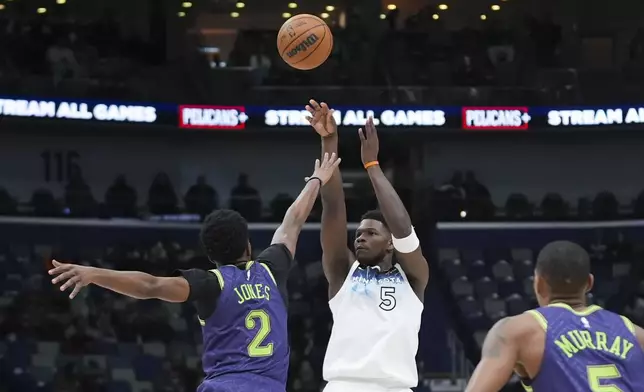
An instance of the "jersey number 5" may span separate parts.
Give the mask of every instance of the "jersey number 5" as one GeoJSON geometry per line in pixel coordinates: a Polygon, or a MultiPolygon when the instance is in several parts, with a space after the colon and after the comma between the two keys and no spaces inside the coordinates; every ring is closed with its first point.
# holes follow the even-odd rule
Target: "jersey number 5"
{"type": "Polygon", "coordinates": [[[245,319],[245,327],[249,330],[254,330],[257,324],[260,324],[255,336],[249,344],[247,348],[249,357],[265,357],[273,355],[273,343],[262,344],[271,331],[270,316],[263,310],[252,310],[247,315],[245,319]]]}
{"type": "Polygon", "coordinates": [[[622,392],[622,390],[614,384],[608,383],[610,380],[620,378],[621,375],[618,369],[615,365],[596,365],[596,366],[587,366],[587,374],[591,392],[622,392]],[[605,383],[602,385],[601,381],[605,383]]]}
{"type": "Polygon", "coordinates": [[[380,296],[381,302],[379,306],[382,310],[389,311],[393,310],[396,305],[396,299],[393,294],[395,294],[395,287],[381,287],[380,296]]]}

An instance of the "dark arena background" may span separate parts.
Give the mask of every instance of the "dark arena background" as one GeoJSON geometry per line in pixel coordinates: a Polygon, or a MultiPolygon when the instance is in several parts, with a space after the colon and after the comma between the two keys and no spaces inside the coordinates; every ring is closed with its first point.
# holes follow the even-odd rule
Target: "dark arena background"
{"type": "MultiPolygon", "coordinates": [[[[420,382],[416,392],[462,392],[479,356],[486,332],[496,320],[536,306],[531,280],[536,252],[550,240],[569,239],[584,245],[591,255],[596,282],[591,301],[644,324],[644,54],[643,1],[627,0],[613,3],[596,0],[389,0],[184,0],[0,0],[0,392],[193,392],[201,380],[201,332],[193,306],[131,300],[91,286],[72,302],[52,284],[46,272],[52,259],[167,275],[177,268],[210,267],[197,242],[200,218],[216,207],[232,207],[250,220],[253,247],[263,250],[320,153],[319,138],[304,119],[304,106],[312,97],[336,108],[349,221],[356,222],[376,201],[361,161],[357,129],[373,114],[381,136],[380,160],[410,211],[431,269],[417,359],[420,382]],[[275,49],[277,31],[286,17],[307,12],[327,20],[336,42],[329,60],[308,72],[289,69],[275,49]]],[[[316,206],[299,240],[296,266],[289,281],[291,358],[288,392],[318,392],[323,386],[321,369],[332,322],[320,260],[319,219],[321,206],[316,206]]],[[[507,392],[522,389],[515,378],[506,386],[507,392]]]]}

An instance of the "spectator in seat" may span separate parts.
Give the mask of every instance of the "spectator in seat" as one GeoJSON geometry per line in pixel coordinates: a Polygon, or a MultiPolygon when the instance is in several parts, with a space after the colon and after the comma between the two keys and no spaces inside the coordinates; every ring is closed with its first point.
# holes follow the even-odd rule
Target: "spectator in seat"
{"type": "Polygon", "coordinates": [[[250,185],[247,173],[240,173],[237,184],[232,190],[230,202],[231,208],[244,216],[248,221],[258,221],[261,217],[261,200],[258,191],[250,185]]]}
{"type": "Polygon", "coordinates": [[[52,45],[47,49],[46,56],[48,62],[53,76],[54,85],[58,85],[64,78],[70,76],[74,78],[78,77],[80,72],[80,68],[73,51],[71,49],[69,43],[65,39],[61,37],[52,45]]]}
{"type": "Polygon", "coordinates": [[[206,183],[206,179],[205,176],[199,176],[195,185],[191,186],[185,196],[184,201],[187,212],[199,215],[203,217],[218,208],[218,196],[216,191],[213,187],[206,183]]]}
{"type": "Polygon", "coordinates": [[[169,177],[166,173],[161,172],[157,174],[149,189],[148,202],[148,207],[151,213],[155,215],[172,214],[177,212],[177,197],[169,177]]]}
{"type": "Polygon", "coordinates": [[[70,215],[80,217],[87,217],[94,216],[96,211],[96,202],[94,199],[89,186],[85,181],[79,166],[73,166],[70,179],[65,189],[65,199],[66,205],[70,210],[70,215]]]}
{"type": "Polygon", "coordinates": [[[105,196],[105,200],[110,216],[117,217],[132,217],[136,216],[137,208],[137,194],[135,189],[128,184],[124,175],[119,175],[114,182],[108,189],[105,196]]]}
{"type": "Polygon", "coordinates": [[[494,217],[494,206],[491,199],[491,195],[488,189],[484,185],[479,182],[472,171],[467,171],[465,175],[465,180],[462,186],[466,199],[466,205],[468,216],[474,219],[488,219],[494,217]]]}

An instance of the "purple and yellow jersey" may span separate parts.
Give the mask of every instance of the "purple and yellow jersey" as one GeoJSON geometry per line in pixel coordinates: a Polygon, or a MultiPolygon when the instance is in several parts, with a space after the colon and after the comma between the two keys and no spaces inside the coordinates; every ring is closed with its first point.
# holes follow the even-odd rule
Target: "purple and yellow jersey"
{"type": "Polygon", "coordinates": [[[203,353],[202,360],[205,379],[197,391],[204,392],[244,392],[248,391],[285,392],[289,361],[289,346],[287,328],[286,278],[292,261],[291,253],[279,243],[268,248],[258,256],[257,260],[240,265],[225,265],[209,271],[190,270],[181,272],[191,285],[191,299],[196,304],[203,335],[203,353]]]}
{"type": "Polygon", "coordinates": [[[566,304],[558,303],[528,311],[544,329],[546,335],[544,352],[540,370],[535,378],[524,383],[525,390],[536,392],[609,392],[644,391],[644,352],[639,345],[635,333],[635,328],[629,319],[593,305],[582,311],[576,311],[566,304]]]}

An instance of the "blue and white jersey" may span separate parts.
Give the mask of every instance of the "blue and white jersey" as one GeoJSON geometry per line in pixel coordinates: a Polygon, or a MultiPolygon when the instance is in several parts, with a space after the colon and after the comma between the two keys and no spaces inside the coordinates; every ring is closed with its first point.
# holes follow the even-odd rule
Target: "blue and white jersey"
{"type": "Polygon", "coordinates": [[[423,305],[411,287],[401,266],[397,263],[390,271],[380,272],[378,268],[360,266],[357,260],[353,265],[341,289],[329,302],[333,317],[334,323],[324,362],[323,374],[330,387],[335,383],[351,383],[371,385],[376,389],[405,390],[417,386],[418,377],[415,359],[418,349],[418,335],[421,323],[423,305]]]}

